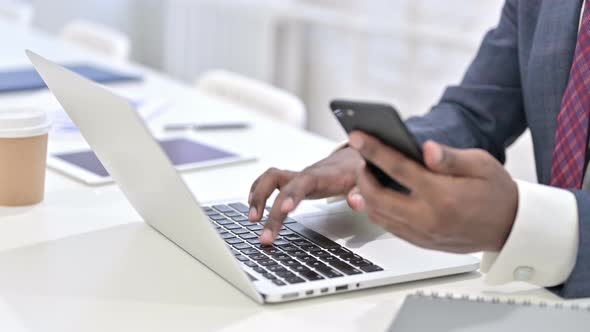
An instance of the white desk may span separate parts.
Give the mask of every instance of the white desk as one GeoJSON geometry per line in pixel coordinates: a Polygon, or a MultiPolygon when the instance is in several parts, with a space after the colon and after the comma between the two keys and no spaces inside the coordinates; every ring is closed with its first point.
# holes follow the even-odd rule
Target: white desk
{"type": "MultiPolygon", "coordinates": [[[[379,331],[387,327],[405,295],[418,289],[426,289],[482,295],[528,297],[534,299],[558,300],[545,290],[525,285],[515,285],[495,289],[484,285],[478,273],[419,282],[286,304],[263,306],[257,305],[144,224],[114,185],[92,188],[48,170],[46,201],[33,208],[0,209],[0,331],[185,331],[206,330],[245,331],[279,329],[283,331],[327,330],[350,331],[379,331]]],[[[169,96],[174,102],[173,110],[151,124],[156,132],[165,122],[198,120],[241,119],[256,122],[251,131],[222,132],[199,135],[200,139],[258,155],[259,162],[188,173],[184,177],[199,198],[206,201],[247,194],[251,181],[270,165],[293,169],[299,169],[326,155],[336,144],[319,137],[258,117],[252,113],[202,96],[191,89],[144,68],[130,66],[145,73],[146,81],[140,86],[123,86],[116,89],[169,96]]],[[[101,60],[71,46],[62,44],[47,35],[0,22],[0,38],[3,42],[0,66],[27,64],[23,49],[30,48],[57,61],[101,60]]],[[[85,144],[75,137],[53,137],[49,145],[52,150],[85,144]]],[[[22,99],[22,95],[0,96],[0,104],[22,99]]]]}

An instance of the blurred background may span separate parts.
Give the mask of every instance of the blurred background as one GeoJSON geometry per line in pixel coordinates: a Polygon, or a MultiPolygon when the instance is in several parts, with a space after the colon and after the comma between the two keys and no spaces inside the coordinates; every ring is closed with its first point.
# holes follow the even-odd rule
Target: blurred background
{"type": "MultiPolygon", "coordinates": [[[[330,100],[338,97],[366,99],[393,103],[405,117],[424,113],[437,101],[446,85],[458,83],[474,55],[485,32],[497,23],[503,0],[474,1],[468,0],[175,0],[0,0],[4,7],[18,7],[24,23],[55,34],[64,34],[64,28],[72,22],[82,20],[102,25],[122,35],[129,42],[128,55],[130,60],[150,67],[191,85],[212,69],[222,69],[281,89],[299,98],[305,106],[305,118],[302,125],[311,131],[334,140],[341,140],[346,136],[332,118],[327,106],[330,100]]],[[[517,177],[535,181],[530,138],[526,135],[509,151],[507,168],[517,177]]]]}

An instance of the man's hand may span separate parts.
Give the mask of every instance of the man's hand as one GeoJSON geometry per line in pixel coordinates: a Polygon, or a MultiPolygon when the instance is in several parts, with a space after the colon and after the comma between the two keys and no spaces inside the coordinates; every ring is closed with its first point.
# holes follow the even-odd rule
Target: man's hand
{"type": "Polygon", "coordinates": [[[373,163],[390,176],[411,190],[411,195],[405,195],[381,186],[366,167],[360,167],[356,183],[365,202],[365,209],[371,221],[409,242],[425,248],[460,253],[483,251],[500,251],[508,237],[515,219],[518,203],[518,191],[515,183],[497,160],[483,150],[459,150],[437,144],[431,141],[425,143],[423,147],[427,169],[376,139],[363,133],[355,132],[350,137],[349,145],[359,151],[362,156],[373,163]]]}
{"type": "Polygon", "coordinates": [[[349,148],[344,148],[300,172],[295,172],[280,170],[273,168],[269,169],[254,182],[251,188],[249,199],[250,208],[249,219],[254,222],[261,221],[268,197],[277,189],[281,190],[271,209],[261,237],[261,244],[272,244],[280,231],[288,213],[292,212],[303,199],[315,199],[348,194],[348,203],[354,209],[363,209],[362,199],[354,188],[356,181],[357,170],[363,162],[357,151],[349,148]]]}

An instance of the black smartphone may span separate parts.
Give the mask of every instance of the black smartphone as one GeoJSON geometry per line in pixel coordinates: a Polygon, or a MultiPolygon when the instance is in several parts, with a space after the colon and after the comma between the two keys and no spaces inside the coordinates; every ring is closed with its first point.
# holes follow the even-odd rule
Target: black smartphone
{"type": "MultiPolygon", "coordinates": [[[[387,145],[397,150],[422,165],[424,165],[422,149],[420,145],[405,125],[395,108],[389,105],[384,104],[361,102],[342,100],[333,100],[330,105],[331,110],[346,132],[350,133],[356,130],[362,131],[377,138],[387,145]]],[[[410,193],[410,189],[403,186],[389,176],[373,164],[368,161],[367,166],[382,185],[396,191],[404,193],[410,193]]]]}

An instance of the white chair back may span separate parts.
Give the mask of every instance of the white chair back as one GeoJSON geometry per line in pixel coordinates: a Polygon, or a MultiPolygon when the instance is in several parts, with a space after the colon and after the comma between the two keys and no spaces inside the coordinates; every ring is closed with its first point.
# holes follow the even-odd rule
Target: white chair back
{"type": "Polygon", "coordinates": [[[110,57],[120,61],[126,61],[129,57],[131,46],[129,38],[125,35],[115,30],[100,24],[95,23],[83,20],[75,20],[66,25],[62,30],[60,37],[65,40],[85,48],[110,57]]]}
{"type": "Polygon", "coordinates": [[[207,72],[198,79],[196,85],[197,89],[202,92],[249,108],[259,113],[279,120],[290,125],[300,128],[304,128],[306,124],[306,112],[304,104],[299,98],[294,95],[265,83],[230,72],[222,70],[213,70],[207,72]]]}

